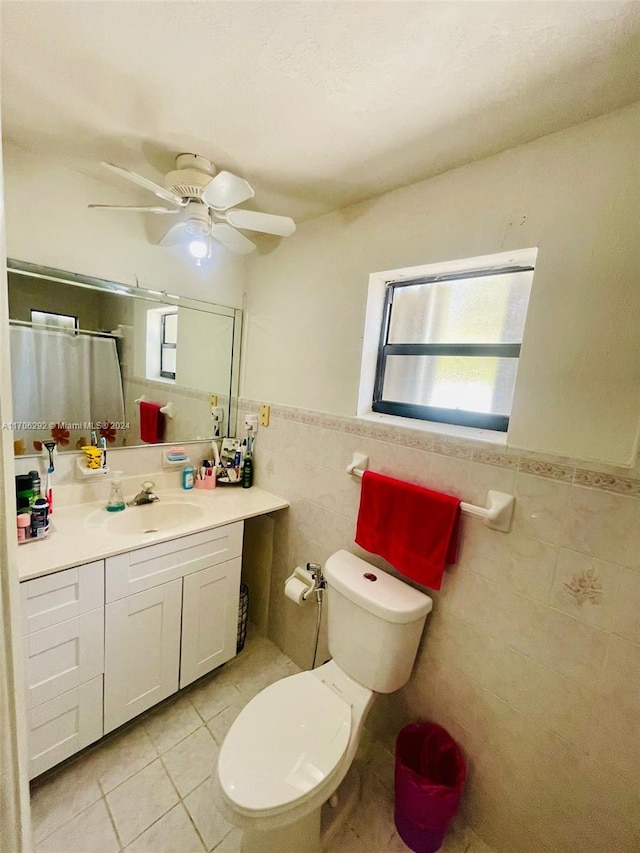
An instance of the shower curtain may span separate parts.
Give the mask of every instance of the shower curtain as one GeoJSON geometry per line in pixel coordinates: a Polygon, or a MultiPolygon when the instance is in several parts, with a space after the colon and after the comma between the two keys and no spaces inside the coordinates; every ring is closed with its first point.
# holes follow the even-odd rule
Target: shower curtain
{"type": "MultiPolygon", "coordinates": [[[[98,429],[100,424],[110,423],[115,425],[124,423],[124,406],[121,371],[114,339],[25,327],[13,326],[10,330],[10,341],[14,426],[14,440],[23,439],[26,453],[33,452],[33,442],[50,439],[55,425],[62,424],[62,432],[67,431],[69,448],[75,449],[76,441],[89,438],[91,429],[98,429]]],[[[64,436],[59,442],[64,444],[64,436]]]]}

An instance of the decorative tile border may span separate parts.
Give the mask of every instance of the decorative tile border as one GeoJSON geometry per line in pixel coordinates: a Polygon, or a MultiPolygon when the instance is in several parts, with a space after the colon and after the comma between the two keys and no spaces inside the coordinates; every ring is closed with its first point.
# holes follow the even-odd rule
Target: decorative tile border
{"type": "Polygon", "coordinates": [[[569,482],[573,481],[575,467],[557,463],[545,462],[528,458],[521,458],[518,469],[521,473],[527,473],[551,479],[569,482]]]}
{"type": "Polygon", "coordinates": [[[479,449],[473,453],[473,461],[475,462],[513,470],[517,470],[520,462],[520,458],[516,456],[510,456],[505,453],[494,451],[479,449]]]}
{"type": "Polygon", "coordinates": [[[433,443],[432,451],[435,453],[455,458],[471,460],[473,457],[473,447],[450,440],[435,439],[433,443]]]}
{"type": "MultiPolygon", "coordinates": [[[[628,496],[640,498],[640,478],[620,476],[583,468],[561,457],[554,461],[541,460],[537,455],[491,448],[487,447],[485,442],[436,436],[419,431],[350,417],[279,405],[271,405],[271,418],[294,422],[415,448],[424,451],[508,469],[537,476],[628,496]]],[[[240,399],[237,406],[240,411],[258,412],[260,403],[252,400],[240,399]]]]}
{"type": "Polygon", "coordinates": [[[640,480],[586,470],[581,468],[576,468],[573,481],[575,484],[635,497],[640,497],[640,480]]]}
{"type": "MultiPolygon", "coordinates": [[[[143,389],[148,389],[156,393],[167,395],[172,394],[177,397],[181,397],[205,401],[208,403],[211,395],[209,391],[203,391],[193,388],[182,386],[177,387],[173,385],[136,376],[126,380],[129,386],[138,386],[143,389]]],[[[219,406],[226,406],[228,402],[228,395],[217,394],[219,406]]]]}

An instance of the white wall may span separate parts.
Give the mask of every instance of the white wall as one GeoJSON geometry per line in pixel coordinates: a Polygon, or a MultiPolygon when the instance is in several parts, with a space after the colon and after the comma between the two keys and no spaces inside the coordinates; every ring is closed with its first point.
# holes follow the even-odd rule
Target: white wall
{"type": "MultiPolygon", "coordinates": [[[[88,203],[132,204],[129,187],[114,174],[112,186],[107,178],[102,181],[51,162],[39,160],[22,150],[7,145],[4,152],[7,231],[7,252],[9,257],[84,274],[149,287],[238,308],[242,306],[245,260],[215,243],[213,258],[210,263],[199,268],[176,249],[162,248],[153,244],[171,224],[171,217],[122,212],[115,213],[86,210],[88,203]]],[[[141,189],[138,204],[155,205],[157,198],[141,189]]]]}
{"type": "Polygon", "coordinates": [[[243,396],[338,414],[355,414],[368,277],[372,272],[531,247],[539,250],[508,443],[513,447],[627,466],[633,464],[638,428],[640,373],[640,301],[638,297],[640,186],[640,105],[636,105],[443,175],[306,223],[270,254],[249,259],[249,289],[247,305],[243,396]]]}
{"type": "Polygon", "coordinates": [[[176,378],[176,384],[183,387],[206,391],[220,395],[229,395],[233,340],[233,318],[184,308],[178,310],[178,332],[176,378]]]}

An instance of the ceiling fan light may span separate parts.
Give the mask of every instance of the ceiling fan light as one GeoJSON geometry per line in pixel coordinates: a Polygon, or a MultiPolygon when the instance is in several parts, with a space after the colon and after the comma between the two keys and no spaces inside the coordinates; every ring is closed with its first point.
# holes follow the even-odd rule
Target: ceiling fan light
{"type": "Polygon", "coordinates": [[[196,238],[189,243],[188,248],[189,254],[197,260],[201,260],[210,255],[210,241],[203,238],[196,238]]]}

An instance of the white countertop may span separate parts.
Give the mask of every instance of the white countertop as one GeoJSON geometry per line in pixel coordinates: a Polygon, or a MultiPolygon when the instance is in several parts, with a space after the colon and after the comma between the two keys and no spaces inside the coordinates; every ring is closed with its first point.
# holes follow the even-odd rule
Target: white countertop
{"type": "Polygon", "coordinates": [[[143,519],[146,506],[128,507],[123,512],[107,513],[104,501],[57,508],[51,516],[51,532],[46,540],[29,542],[18,546],[18,562],[19,580],[23,581],[52,573],[70,567],[234,522],[288,507],[288,501],[258,488],[220,487],[213,490],[192,490],[173,489],[158,492],[159,501],[151,505],[150,509],[169,504],[188,504],[193,513],[186,512],[187,518],[153,532],[120,532],[113,529],[125,521],[143,519]]]}

